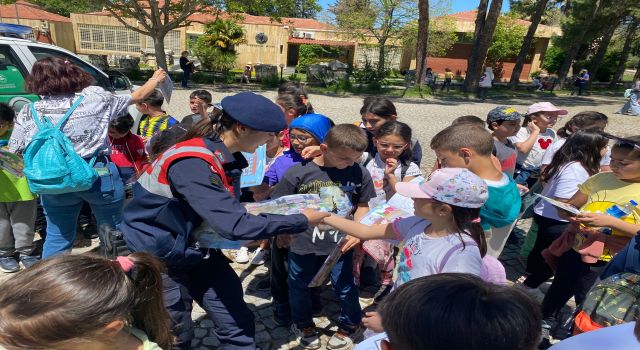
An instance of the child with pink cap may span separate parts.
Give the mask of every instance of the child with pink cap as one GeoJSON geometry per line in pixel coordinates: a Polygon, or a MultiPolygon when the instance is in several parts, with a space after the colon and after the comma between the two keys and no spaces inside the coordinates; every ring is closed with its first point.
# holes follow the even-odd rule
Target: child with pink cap
{"type": "MultiPolygon", "coordinates": [[[[400,240],[403,244],[400,258],[396,287],[416,278],[446,272],[468,273],[481,276],[483,267],[483,260],[487,247],[483,230],[480,224],[480,209],[488,198],[488,187],[482,179],[467,169],[457,168],[444,168],[433,171],[428,180],[419,183],[411,182],[398,182],[395,187],[397,193],[414,199],[415,216],[398,220],[390,224],[368,226],[336,216],[326,217],[323,222],[343,232],[363,240],[378,239],[400,240]]],[[[381,331],[378,324],[378,317],[376,313],[368,313],[363,321],[366,326],[375,331],[381,331]]]]}
{"type": "Polygon", "coordinates": [[[532,186],[536,180],[535,176],[539,174],[544,154],[556,139],[556,133],[552,128],[555,124],[560,116],[568,114],[568,110],[560,109],[549,102],[537,102],[528,107],[522,127],[518,133],[510,139],[518,151],[514,178],[517,184],[532,186]]]}

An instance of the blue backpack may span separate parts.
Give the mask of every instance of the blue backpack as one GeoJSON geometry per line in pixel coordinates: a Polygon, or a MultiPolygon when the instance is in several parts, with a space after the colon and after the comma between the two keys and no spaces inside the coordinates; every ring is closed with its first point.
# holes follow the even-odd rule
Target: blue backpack
{"type": "Polygon", "coordinates": [[[90,189],[99,176],[93,166],[96,160],[95,155],[89,163],[77,154],[70,140],[62,131],[62,126],[85,97],[80,96],[57,124],[53,125],[50,119],[44,115],[41,121],[32,102],[30,106],[32,115],[38,130],[35,134],[23,153],[24,163],[24,171],[30,190],[36,194],[58,194],[83,191],[90,189]]]}

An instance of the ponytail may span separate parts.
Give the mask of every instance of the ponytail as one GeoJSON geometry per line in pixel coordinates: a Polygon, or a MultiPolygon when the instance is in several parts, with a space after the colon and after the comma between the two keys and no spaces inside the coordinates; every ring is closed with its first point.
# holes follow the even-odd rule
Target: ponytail
{"type": "Polygon", "coordinates": [[[160,272],[164,270],[164,266],[156,259],[146,253],[134,253],[128,256],[128,259],[132,261],[134,266],[128,274],[134,287],[136,298],[131,314],[133,326],[146,332],[150,340],[156,343],[163,349],[169,349],[172,344],[170,331],[167,322],[169,318],[163,303],[163,290],[162,277],[160,272]]]}
{"type": "Polygon", "coordinates": [[[0,285],[0,346],[9,349],[41,349],[81,347],[88,342],[98,342],[109,345],[112,339],[105,337],[104,326],[114,321],[121,320],[148,333],[149,339],[165,349],[172,347],[167,314],[163,304],[162,291],[161,264],[147,253],[135,253],[124,259],[124,264],[93,255],[59,255],[43,261],[22,272],[0,285]]]}
{"type": "Polygon", "coordinates": [[[480,251],[481,256],[484,257],[487,251],[487,246],[485,234],[480,222],[480,208],[468,208],[451,205],[454,221],[459,231],[460,238],[464,247],[464,241],[462,235],[463,232],[468,234],[476,243],[480,251]]]}
{"type": "MultiPolygon", "coordinates": [[[[608,122],[608,117],[604,114],[599,112],[591,111],[585,111],[575,114],[571,119],[567,121],[565,125],[557,130],[557,135],[563,138],[567,138],[576,132],[582,130],[593,129],[598,124],[602,124],[606,125],[608,122]]],[[[597,131],[604,131],[601,129],[597,131]]]]}

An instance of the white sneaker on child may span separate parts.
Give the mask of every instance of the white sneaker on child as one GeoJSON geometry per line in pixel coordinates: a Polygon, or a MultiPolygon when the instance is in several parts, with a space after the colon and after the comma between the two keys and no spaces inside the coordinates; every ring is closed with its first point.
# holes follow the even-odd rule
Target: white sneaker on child
{"type": "Polygon", "coordinates": [[[263,265],[265,262],[266,250],[261,249],[263,248],[258,247],[254,253],[251,263],[253,265],[263,265]]]}
{"type": "Polygon", "coordinates": [[[238,250],[235,260],[236,263],[244,264],[248,262],[249,262],[249,258],[248,249],[247,247],[241,247],[240,250],[238,250]]]}

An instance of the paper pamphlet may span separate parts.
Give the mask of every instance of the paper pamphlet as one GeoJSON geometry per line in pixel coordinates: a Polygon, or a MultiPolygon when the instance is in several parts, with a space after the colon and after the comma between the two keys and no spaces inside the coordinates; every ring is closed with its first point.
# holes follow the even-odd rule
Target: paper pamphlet
{"type": "Polygon", "coordinates": [[[165,99],[167,103],[169,103],[171,99],[173,90],[174,89],[174,85],[172,81],[170,76],[166,76],[168,77],[161,83],[157,86],[165,99]]]}
{"type": "Polygon", "coordinates": [[[377,333],[372,336],[367,338],[361,342],[357,344],[354,350],[382,350],[381,344],[383,340],[388,340],[387,334],[383,332],[384,333],[377,333]]]}
{"type": "Polygon", "coordinates": [[[338,261],[342,255],[341,249],[347,241],[343,236],[337,243],[335,248],[327,258],[308,286],[309,288],[322,286],[330,275],[332,269],[338,261]]]}
{"type": "MultiPolygon", "coordinates": [[[[275,199],[261,202],[245,203],[245,207],[250,214],[256,215],[264,213],[285,215],[300,214],[306,209],[312,209],[335,213],[342,216],[345,212],[349,214],[351,210],[351,206],[348,199],[341,190],[339,194],[329,186],[326,191],[320,191],[320,194],[300,194],[285,196],[275,199]],[[335,194],[338,197],[331,197],[335,194]]],[[[229,249],[238,249],[251,241],[243,240],[230,240],[223,237],[207,224],[204,223],[193,231],[192,237],[197,243],[199,247],[206,248],[229,249]]]]}
{"type": "Polygon", "coordinates": [[[0,168],[17,177],[23,177],[24,164],[21,158],[15,154],[7,151],[0,149],[0,168]]]}
{"type": "Polygon", "coordinates": [[[536,196],[559,208],[568,212],[576,215],[580,214],[580,210],[571,205],[539,194],[535,194],[535,197],[536,196]]]}
{"type": "Polygon", "coordinates": [[[243,169],[240,182],[241,182],[241,188],[256,186],[262,184],[265,172],[266,172],[266,145],[261,145],[263,146],[258,147],[254,153],[247,153],[243,152],[244,157],[247,159],[248,165],[247,167],[243,169]]]}
{"type": "MultiPolygon", "coordinates": [[[[359,222],[369,226],[379,224],[384,224],[391,223],[398,219],[413,216],[412,212],[408,212],[404,210],[394,207],[388,203],[382,203],[369,211],[359,222]]],[[[379,264],[383,264],[389,260],[392,251],[391,247],[391,243],[385,240],[368,240],[363,243],[363,249],[379,264]]],[[[412,203],[411,199],[408,200],[412,203]]]]}

